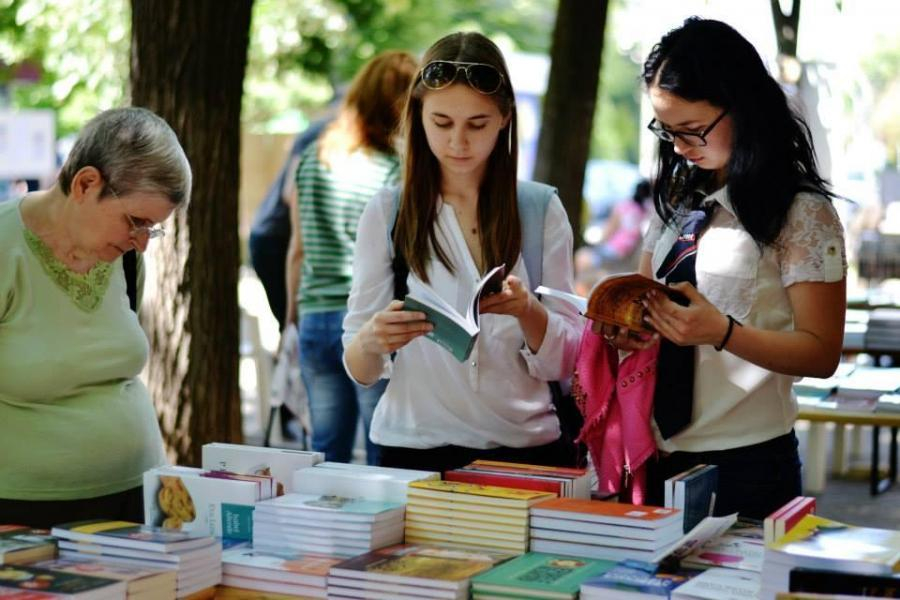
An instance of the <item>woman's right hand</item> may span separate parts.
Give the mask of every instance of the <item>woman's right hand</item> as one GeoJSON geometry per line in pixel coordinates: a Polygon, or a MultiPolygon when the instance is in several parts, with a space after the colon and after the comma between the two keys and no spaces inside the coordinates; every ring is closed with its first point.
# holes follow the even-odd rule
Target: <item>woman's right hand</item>
{"type": "Polygon", "coordinates": [[[639,351],[650,347],[654,344],[658,342],[660,335],[656,333],[635,332],[623,327],[611,324],[594,321],[592,324],[592,331],[601,336],[607,344],[619,350],[628,351],[639,351]]]}
{"type": "Polygon", "coordinates": [[[385,309],[374,314],[361,329],[358,335],[362,350],[368,354],[375,354],[380,355],[393,353],[407,344],[412,340],[433,330],[433,325],[425,320],[426,316],[423,312],[402,310],[403,302],[399,300],[393,300],[385,309]]]}

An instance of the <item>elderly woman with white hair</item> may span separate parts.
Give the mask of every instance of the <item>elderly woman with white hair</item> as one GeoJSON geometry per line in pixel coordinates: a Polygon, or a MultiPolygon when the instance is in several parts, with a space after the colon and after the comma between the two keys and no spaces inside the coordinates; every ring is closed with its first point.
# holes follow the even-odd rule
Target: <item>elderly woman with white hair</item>
{"type": "Polygon", "coordinates": [[[141,473],[165,462],[162,439],[148,391],[138,377],[148,357],[148,341],[128,303],[121,255],[132,249],[143,252],[151,239],[163,234],[162,223],[189,198],[192,179],[190,165],[174,132],[162,118],[140,107],[105,110],[86,124],[52,188],[0,205],[0,521],[45,527],[64,521],[93,518],[142,520],[141,473]]]}

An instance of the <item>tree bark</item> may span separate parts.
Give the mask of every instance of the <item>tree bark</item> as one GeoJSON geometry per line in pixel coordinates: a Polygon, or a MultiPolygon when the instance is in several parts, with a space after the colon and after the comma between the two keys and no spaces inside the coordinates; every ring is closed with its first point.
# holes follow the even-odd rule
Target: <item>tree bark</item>
{"type": "Polygon", "coordinates": [[[187,154],[193,170],[193,193],[187,208],[176,212],[164,238],[152,241],[148,261],[148,278],[141,315],[151,343],[148,380],[170,459],[187,465],[199,465],[201,445],[210,441],[239,442],[242,438],[238,372],[239,350],[239,319],[237,293],[239,260],[238,209],[241,96],[247,56],[252,0],[132,0],[132,35],[131,66],[132,104],[153,110],[173,127],[187,154]]]}
{"type": "Polygon", "coordinates": [[[557,186],[574,232],[577,246],[581,241],[582,193],[586,162],[589,155],[591,135],[597,98],[605,28],[609,0],[560,0],[553,36],[549,81],[544,103],[534,179],[557,186]]]}
{"type": "Polygon", "coordinates": [[[778,0],[770,0],[771,8],[773,15],[778,52],[785,56],[796,57],[797,51],[800,10],[801,0],[792,0],[791,12],[787,15],[782,11],[780,1],[778,0]]]}

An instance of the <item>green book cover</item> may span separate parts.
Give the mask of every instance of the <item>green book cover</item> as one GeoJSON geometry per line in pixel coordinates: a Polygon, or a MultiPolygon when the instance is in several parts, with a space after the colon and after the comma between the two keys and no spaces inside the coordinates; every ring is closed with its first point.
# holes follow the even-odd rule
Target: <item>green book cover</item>
{"type": "Polygon", "coordinates": [[[461,362],[466,360],[471,353],[480,330],[479,323],[479,307],[480,299],[501,290],[505,274],[505,265],[501,265],[489,271],[477,284],[472,297],[468,304],[467,314],[463,315],[431,288],[425,285],[405,297],[403,310],[424,312],[427,320],[433,325],[433,330],[425,335],[446,349],[461,362]]]}
{"type": "Polygon", "coordinates": [[[473,592],[491,592],[511,594],[519,590],[523,593],[530,591],[541,592],[541,597],[554,598],[574,598],[584,580],[604,573],[616,565],[615,561],[571,557],[534,552],[529,552],[476,576],[472,580],[473,592]]]}

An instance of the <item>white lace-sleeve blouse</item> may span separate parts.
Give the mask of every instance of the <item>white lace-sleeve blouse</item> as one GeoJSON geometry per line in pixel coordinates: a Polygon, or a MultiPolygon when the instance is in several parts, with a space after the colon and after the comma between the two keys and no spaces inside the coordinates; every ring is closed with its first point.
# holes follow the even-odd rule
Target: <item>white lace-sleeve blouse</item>
{"type": "MultiPolygon", "coordinates": [[[[696,263],[698,290],[724,314],[729,314],[742,323],[767,330],[787,331],[793,329],[793,315],[786,289],[798,282],[836,282],[845,277],[847,268],[843,228],[831,203],[820,195],[804,192],[797,195],[777,243],[761,249],[736,218],[725,187],[707,196],[704,202],[718,204],[709,226],[700,237],[696,263]]],[[[700,345],[696,354],[693,419],[686,429],[664,442],[656,431],[658,446],[665,451],[700,451],[726,449],[759,443],[790,432],[799,411],[792,390],[793,376],[776,373],[755,365],[725,350],[718,352],[710,345],[700,345]]],[[[677,235],[675,227],[666,227],[654,211],[643,249],[652,253],[652,267],[655,274],[677,235]]]]}

